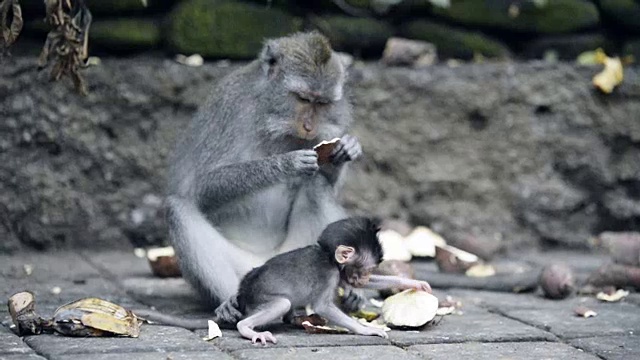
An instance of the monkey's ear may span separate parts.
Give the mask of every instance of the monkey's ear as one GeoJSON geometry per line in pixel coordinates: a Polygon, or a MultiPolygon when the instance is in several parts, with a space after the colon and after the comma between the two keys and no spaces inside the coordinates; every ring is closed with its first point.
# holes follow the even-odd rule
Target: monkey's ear
{"type": "Polygon", "coordinates": [[[352,247],[342,245],[338,245],[335,252],[335,257],[336,261],[340,264],[344,264],[350,260],[355,256],[356,252],[354,248],[352,247]]]}
{"type": "Polygon", "coordinates": [[[260,57],[263,65],[262,66],[265,72],[270,79],[275,75],[276,71],[276,67],[279,61],[279,57],[277,49],[277,43],[274,41],[268,41],[264,46],[260,57]]]}

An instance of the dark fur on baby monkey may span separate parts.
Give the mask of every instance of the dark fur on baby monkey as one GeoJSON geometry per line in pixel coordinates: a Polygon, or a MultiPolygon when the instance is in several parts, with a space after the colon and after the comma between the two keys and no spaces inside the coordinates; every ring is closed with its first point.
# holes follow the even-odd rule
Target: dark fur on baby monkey
{"type": "Polygon", "coordinates": [[[325,318],[332,324],[346,328],[356,334],[387,337],[384,330],[363,325],[340,310],[334,301],[338,285],[379,289],[394,287],[405,289],[412,288],[431,292],[428,282],[389,276],[372,275],[372,271],[382,260],[382,249],[377,236],[379,224],[370,218],[356,217],[334,222],[328,225],[322,233],[317,244],[298,249],[273,257],[263,265],[252,270],[242,279],[237,296],[238,307],[244,318],[236,324],[242,336],[255,342],[261,342],[265,344],[269,341],[276,343],[276,338],[268,331],[258,332],[253,329],[280,319],[295,308],[310,305],[317,314],[325,318]]]}

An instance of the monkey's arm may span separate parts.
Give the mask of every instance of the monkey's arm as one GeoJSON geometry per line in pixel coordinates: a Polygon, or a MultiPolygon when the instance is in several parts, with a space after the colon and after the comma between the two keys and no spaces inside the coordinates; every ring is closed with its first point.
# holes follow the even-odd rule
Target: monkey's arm
{"type": "Polygon", "coordinates": [[[196,189],[196,195],[199,205],[205,205],[209,207],[216,207],[257,190],[284,180],[291,176],[310,175],[318,171],[317,154],[312,150],[299,150],[262,159],[248,161],[225,165],[209,169],[200,169],[199,178],[196,189]]]}
{"type": "Polygon", "coordinates": [[[365,288],[381,290],[382,289],[394,288],[407,289],[413,289],[425,291],[431,293],[432,291],[431,287],[427,282],[418,280],[410,279],[405,278],[396,276],[376,275],[371,275],[368,283],[364,286],[365,288]]]}
{"type": "Polygon", "coordinates": [[[388,338],[386,332],[382,329],[365,326],[360,323],[343,312],[333,303],[330,302],[321,306],[314,306],[314,310],[321,316],[325,318],[330,322],[336,325],[347,329],[356,334],[363,335],[373,335],[388,338]]]}

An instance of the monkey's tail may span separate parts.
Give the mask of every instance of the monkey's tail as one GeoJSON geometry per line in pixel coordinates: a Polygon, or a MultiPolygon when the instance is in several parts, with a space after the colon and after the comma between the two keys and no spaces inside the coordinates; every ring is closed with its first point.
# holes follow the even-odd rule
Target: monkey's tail
{"type": "Polygon", "coordinates": [[[208,329],[208,320],[212,320],[218,324],[221,329],[235,329],[235,324],[233,324],[221,321],[215,315],[208,319],[200,318],[187,318],[171,315],[161,313],[155,310],[145,309],[135,309],[131,311],[138,317],[159,324],[184,328],[189,330],[208,329]]]}

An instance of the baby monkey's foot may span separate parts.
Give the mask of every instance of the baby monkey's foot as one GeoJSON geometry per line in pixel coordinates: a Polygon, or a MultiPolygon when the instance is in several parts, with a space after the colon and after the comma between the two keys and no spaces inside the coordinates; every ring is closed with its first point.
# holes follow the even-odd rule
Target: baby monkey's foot
{"type": "Polygon", "coordinates": [[[255,344],[261,342],[266,346],[268,341],[270,341],[275,344],[277,343],[277,342],[276,338],[272,335],[272,333],[268,331],[263,331],[265,332],[259,332],[252,336],[252,343],[255,344]]]}

